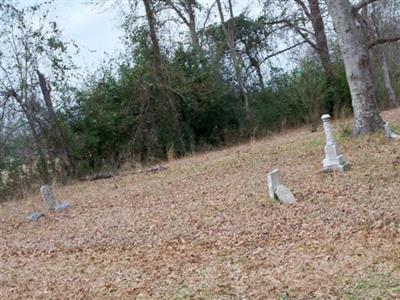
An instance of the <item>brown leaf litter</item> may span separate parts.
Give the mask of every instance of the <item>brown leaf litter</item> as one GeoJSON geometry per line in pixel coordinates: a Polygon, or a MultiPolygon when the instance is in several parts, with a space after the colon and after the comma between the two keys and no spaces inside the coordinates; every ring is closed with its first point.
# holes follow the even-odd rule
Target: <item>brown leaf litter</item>
{"type": "MultiPolygon", "coordinates": [[[[0,253],[1,258],[0,293],[2,299],[304,299],[400,299],[400,166],[397,162],[400,156],[400,142],[385,139],[383,133],[359,138],[343,137],[339,139],[339,148],[353,167],[347,173],[321,174],[324,140],[322,129],[312,134],[303,127],[251,143],[169,162],[161,172],[149,172],[78,183],[57,189],[56,196],[71,203],[72,209],[59,213],[49,213],[37,222],[26,222],[25,217],[41,201],[38,193],[26,201],[5,203],[0,209],[0,253]],[[298,199],[298,204],[286,206],[271,202],[266,191],[266,172],[278,167],[284,181],[298,199]]],[[[384,112],[385,119],[395,124],[399,122],[400,109],[384,112]]]]}

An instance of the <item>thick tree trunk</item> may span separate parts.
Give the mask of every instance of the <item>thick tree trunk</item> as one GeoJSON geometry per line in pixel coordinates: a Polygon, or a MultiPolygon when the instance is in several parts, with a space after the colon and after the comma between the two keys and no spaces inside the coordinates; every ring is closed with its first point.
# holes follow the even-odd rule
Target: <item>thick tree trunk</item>
{"type": "Polygon", "coordinates": [[[328,8],[338,35],[339,44],[345,65],[347,80],[350,88],[354,113],[354,120],[353,135],[375,132],[383,127],[383,122],[379,114],[378,103],[378,94],[370,64],[370,59],[368,51],[368,37],[361,27],[357,25],[354,8],[348,0],[327,0],[328,8]]]}
{"type": "Polygon", "coordinates": [[[57,116],[54,109],[53,104],[51,100],[50,88],[48,86],[47,81],[44,75],[37,69],[37,73],[41,90],[47,111],[47,114],[50,122],[56,143],[57,152],[59,157],[63,163],[68,176],[74,174],[74,165],[72,159],[70,155],[63,130],[59,125],[57,116]]]}
{"type": "Polygon", "coordinates": [[[381,49],[381,55],[382,67],[384,82],[387,92],[389,101],[389,105],[392,107],[396,107],[398,106],[398,102],[393,88],[390,76],[389,69],[387,62],[386,56],[384,50],[385,49],[381,49]]]}
{"type": "MultiPolygon", "coordinates": [[[[245,86],[242,74],[241,66],[240,62],[240,58],[236,52],[235,45],[234,47],[233,32],[234,28],[232,28],[233,24],[229,27],[225,20],[222,7],[220,0],[216,0],[220,17],[221,23],[226,39],[227,43],[231,56],[232,61],[234,68],[235,73],[240,95],[243,100],[246,114],[248,115],[250,111],[249,108],[249,102],[247,94],[245,90],[245,86]]],[[[231,5],[229,5],[231,15],[233,14],[231,5]]],[[[232,23],[234,18],[231,18],[232,23]]]]}

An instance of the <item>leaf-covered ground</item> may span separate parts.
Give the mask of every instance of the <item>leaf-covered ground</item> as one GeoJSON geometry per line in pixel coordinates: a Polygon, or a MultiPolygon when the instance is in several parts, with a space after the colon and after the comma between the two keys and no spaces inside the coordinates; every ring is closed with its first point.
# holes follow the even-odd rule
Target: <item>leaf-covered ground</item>
{"type": "MultiPolygon", "coordinates": [[[[306,128],[293,130],[252,143],[169,162],[168,169],[156,174],[127,174],[110,179],[80,183],[60,188],[56,192],[57,199],[69,201],[73,206],[69,211],[48,214],[38,222],[26,222],[27,213],[40,207],[39,193],[27,201],[9,202],[0,207],[0,254],[1,258],[0,295],[2,299],[283,299],[400,299],[400,141],[389,141],[380,134],[360,138],[340,137],[342,124],[336,123],[338,142],[345,158],[351,162],[353,168],[346,173],[320,174],[324,142],[323,132],[310,133],[306,128]],[[271,202],[267,197],[266,172],[279,167],[284,184],[290,187],[299,201],[290,207],[271,202]]],[[[400,110],[393,110],[382,114],[400,129],[400,110]]]]}

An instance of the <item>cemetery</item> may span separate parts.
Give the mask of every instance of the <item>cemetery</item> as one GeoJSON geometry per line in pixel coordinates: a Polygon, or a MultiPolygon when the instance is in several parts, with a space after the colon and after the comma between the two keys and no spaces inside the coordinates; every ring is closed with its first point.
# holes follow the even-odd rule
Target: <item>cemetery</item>
{"type": "Polygon", "coordinates": [[[0,0],[0,299],[142,299],[200,300],[257,299],[277,300],[340,299],[400,300],[400,0],[83,0],[0,0]]]}
{"type": "MultiPolygon", "coordinates": [[[[327,294],[350,299],[354,294],[366,300],[383,295],[385,299],[395,299],[399,293],[399,236],[400,204],[399,200],[400,142],[385,137],[384,132],[357,138],[340,136],[340,122],[331,123],[332,135],[327,138],[321,121],[319,130],[313,133],[306,128],[294,129],[251,143],[169,162],[163,172],[152,173],[146,172],[79,183],[55,189],[51,199],[67,199],[72,207],[59,213],[50,209],[57,204],[43,199],[39,191],[24,203],[7,202],[1,208],[1,238],[2,282],[0,293],[12,298],[46,298],[50,292],[53,298],[86,298],[189,299],[193,298],[224,299],[234,296],[256,298],[266,295],[273,299],[321,299],[327,294]],[[344,173],[340,169],[322,173],[327,145],[332,145],[333,139],[352,167],[344,173]],[[271,180],[286,187],[295,199],[290,198],[288,205],[272,199],[265,176],[277,167],[279,175],[271,180]],[[25,216],[33,210],[45,215],[33,222],[26,220],[25,216]]],[[[386,120],[399,127],[398,109],[382,113],[386,120]]],[[[46,186],[41,189],[46,200],[50,194],[46,186]]]]}

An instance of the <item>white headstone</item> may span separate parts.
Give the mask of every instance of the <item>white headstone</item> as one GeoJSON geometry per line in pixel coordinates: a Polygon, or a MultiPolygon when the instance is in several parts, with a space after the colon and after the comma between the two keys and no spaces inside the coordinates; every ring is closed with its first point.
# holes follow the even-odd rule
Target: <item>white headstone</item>
{"type": "Polygon", "coordinates": [[[390,138],[391,138],[391,132],[392,134],[390,126],[388,122],[387,121],[384,125],[384,131],[385,137],[390,138]]]}
{"type": "Polygon", "coordinates": [[[277,199],[281,202],[287,204],[292,204],[296,202],[296,199],[288,188],[280,183],[279,169],[275,169],[267,174],[267,178],[269,197],[274,200],[277,199]]]}
{"type": "Polygon", "coordinates": [[[267,174],[267,180],[269,196],[271,199],[275,199],[275,192],[277,187],[280,183],[279,175],[279,171],[280,170],[276,169],[267,174]]]}
{"type": "Polygon", "coordinates": [[[44,204],[47,210],[54,210],[56,203],[54,195],[52,189],[52,187],[48,185],[43,185],[40,190],[44,204]]]}
{"type": "Polygon", "coordinates": [[[323,171],[333,171],[331,170],[345,171],[349,169],[350,165],[344,160],[343,155],[340,155],[339,151],[335,142],[331,121],[330,114],[326,114],[321,117],[323,124],[326,137],[325,154],[325,158],[323,161],[323,171]]]}
{"type": "Polygon", "coordinates": [[[390,125],[387,121],[384,125],[384,129],[385,137],[386,137],[390,139],[400,139],[400,135],[397,134],[393,132],[392,131],[390,127],[390,125]]]}
{"type": "Polygon", "coordinates": [[[282,203],[287,204],[292,204],[296,203],[296,200],[294,196],[289,189],[285,186],[280,184],[281,185],[278,185],[276,190],[275,193],[277,197],[282,203]]]}

